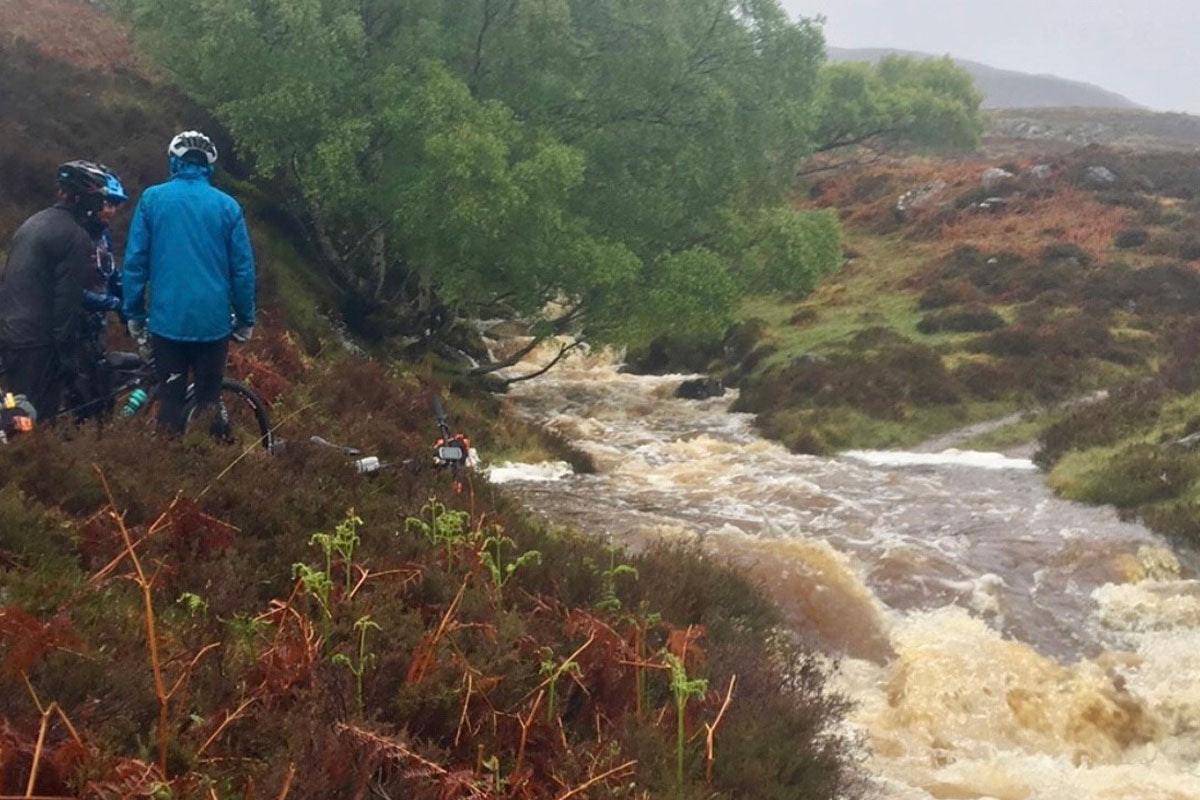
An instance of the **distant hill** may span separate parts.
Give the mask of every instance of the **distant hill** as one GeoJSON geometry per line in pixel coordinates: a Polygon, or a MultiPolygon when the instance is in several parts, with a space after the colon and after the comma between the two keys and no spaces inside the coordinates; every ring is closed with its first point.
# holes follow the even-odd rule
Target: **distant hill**
{"type": "MultiPolygon", "coordinates": [[[[1120,95],[1090,84],[1065,79],[1050,75],[1039,75],[995,68],[981,63],[960,59],[953,60],[971,73],[985,98],[983,107],[991,109],[1066,107],[1121,109],[1141,109],[1140,105],[1120,95]]],[[[828,47],[828,58],[832,61],[861,61],[874,62],[889,54],[910,55],[923,58],[936,57],[925,53],[879,48],[863,48],[853,49],[828,47]]]]}

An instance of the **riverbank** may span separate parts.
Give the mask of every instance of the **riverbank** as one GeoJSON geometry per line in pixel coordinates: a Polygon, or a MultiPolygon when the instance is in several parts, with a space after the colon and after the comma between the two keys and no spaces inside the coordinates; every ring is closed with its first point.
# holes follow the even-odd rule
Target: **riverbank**
{"type": "MultiPolygon", "coordinates": [[[[404,797],[535,798],[592,786],[586,797],[641,797],[858,796],[854,743],[838,729],[849,702],[826,686],[823,658],[784,635],[780,613],[743,575],[692,545],[662,542],[631,555],[602,541],[539,522],[477,472],[455,478],[431,466],[430,376],[351,358],[307,360],[298,356],[271,408],[287,445],[280,454],[230,452],[198,433],[175,443],[153,435],[136,419],[96,428],[42,430],[0,449],[0,698],[0,793],[54,796],[211,798],[352,796],[374,787],[404,797]],[[354,444],[399,468],[361,476],[341,453],[306,443],[315,434],[354,444]],[[704,748],[706,724],[715,731],[715,751],[704,748]],[[676,725],[688,734],[676,751],[676,725]]],[[[526,424],[469,396],[447,398],[452,421],[484,448],[526,430],[526,424]]],[[[287,339],[262,330],[259,347],[288,348],[287,339]]],[[[538,458],[538,449],[510,446],[509,453],[538,458]]]]}

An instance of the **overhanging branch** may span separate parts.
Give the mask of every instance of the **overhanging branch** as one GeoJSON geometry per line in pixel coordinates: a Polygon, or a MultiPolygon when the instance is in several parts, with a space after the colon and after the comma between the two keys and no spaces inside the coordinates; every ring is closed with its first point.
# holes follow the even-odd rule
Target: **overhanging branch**
{"type": "Polygon", "coordinates": [[[545,341],[553,335],[558,335],[566,331],[572,323],[581,315],[584,303],[580,302],[569,311],[552,322],[550,333],[534,337],[531,341],[511,355],[501,361],[474,367],[465,374],[476,376],[492,373],[516,365],[545,341]]]}
{"type": "Polygon", "coordinates": [[[560,346],[560,352],[549,363],[537,370],[528,374],[505,380],[503,385],[508,386],[512,384],[533,379],[546,373],[564,358],[567,354],[583,345],[582,341],[576,341],[560,346]]]}

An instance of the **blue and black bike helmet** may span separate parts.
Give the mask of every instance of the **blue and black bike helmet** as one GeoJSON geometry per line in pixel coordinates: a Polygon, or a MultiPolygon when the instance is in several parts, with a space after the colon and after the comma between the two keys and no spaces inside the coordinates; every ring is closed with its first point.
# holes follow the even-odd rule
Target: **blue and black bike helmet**
{"type": "Polygon", "coordinates": [[[115,173],[111,169],[107,171],[107,180],[105,192],[105,198],[107,202],[114,205],[118,205],[127,202],[129,198],[121,182],[115,173]]]}

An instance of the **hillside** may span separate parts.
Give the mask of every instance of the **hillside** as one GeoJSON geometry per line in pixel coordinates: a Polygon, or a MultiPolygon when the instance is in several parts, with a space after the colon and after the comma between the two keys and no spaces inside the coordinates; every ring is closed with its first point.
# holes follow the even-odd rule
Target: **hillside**
{"type": "MultiPolygon", "coordinates": [[[[0,250],[22,218],[51,202],[55,163],[74,156],[101,159],[119,171],[133,195],[165,177],[165,144],[179,128],[200,127],[217,137],[224,156],[216,180],[246,207],[259,267],[260,320],[252,344],[232,350],[231,371],[265,396],[286,447],[276,453],[234,452],[198,433],[167,441],[135,417],[95,426],[44,428],[0,448],[0,796],[214,800],[380,797],[530,800],[548,797],[858,797],[855,745],[841,729],[847,701],[826,688],[821,658],[781,634],[779,614],[745,578],[691,549],[661,545],[634,556],[569,531],[546,529],[475,469],[456,475],[433,466],[431,395],[443,393],[452,424],[469,434],[485,460],[570,458],[565,442],[520,422],[500,399],[462,387],[438,360],[365,359],[330,322],[342,309],[323,269],[275,191],[251,183],[229,140],[207,113],[133,52],[120,24],[76,0],[19,0],[0,4],[0,166],[0,250]],[[396,467],[362,476],[340,452],[310,443],[315,435],[359,446],[396,467]],[[113,46],[96,59],[94,31],[113,46]]],[[[129,345],[114,320],[112,343],[129,345]]],[[[119,238],[129,219],[126,211],[114,223],[119,238]]]]}
{"type": "Polygon", "coordinates": [[[1057,148],[1061,150],[1096,144],[1136,150],[1190,151],[1200,148],[1200,116],[1142,110],[1067,108],[1014,108],[994,111],[990,115],[986,146],[995,149],[1018,142],[1033,142],[1033,149],[1057,148]]]}
{"type": "MultiPolygon", "coordinates": [[[[845,172],[812,183],[806,204],[836,209],[845,224],[846,265],[803,300],[774,294],[744,301],[740,320],[721,343],[674,347],[694,357],[680,366],[711,369],[742,390],[735,408],[757,413],[761,430],[800,451],[819,453],[858,448],[910,447],[936,435],[983,420],[1040,408],[1162,372],[1189,372],[1196,364],[1171,355],[1200,298],[1195,198],[1200,195],[1200,163],[1194,155],[1129,153],[1092,147],[1057,156],[1001,162],[979,157],[955,160],[906,159],[845,172]]],[[[1023,422],[988,437],[988,447],[1033,439],[1038,426],[1023,422]]],[[[672,345],[659,343],[658,356],[670,355],[672,345]]]]}
{"type": "MultiPolygon", "coordinates": [[[[1138,104],[1118,94],[1090,84],[1049,75],[1040,75],[996,68],[978,62],[955,58],[955,62],[968,71],[974,78],[977,86],[984,95],[984,107],[990,109],[1065,107],[1120,109],[1140,109],[1138,104]]],[[[937,56],[907,51],[879,48],[846,48],[828,47],[827,51],[830,61],[863,61],[874,62],[889,54],[905,54],[924,58],[937,56]]]]}

